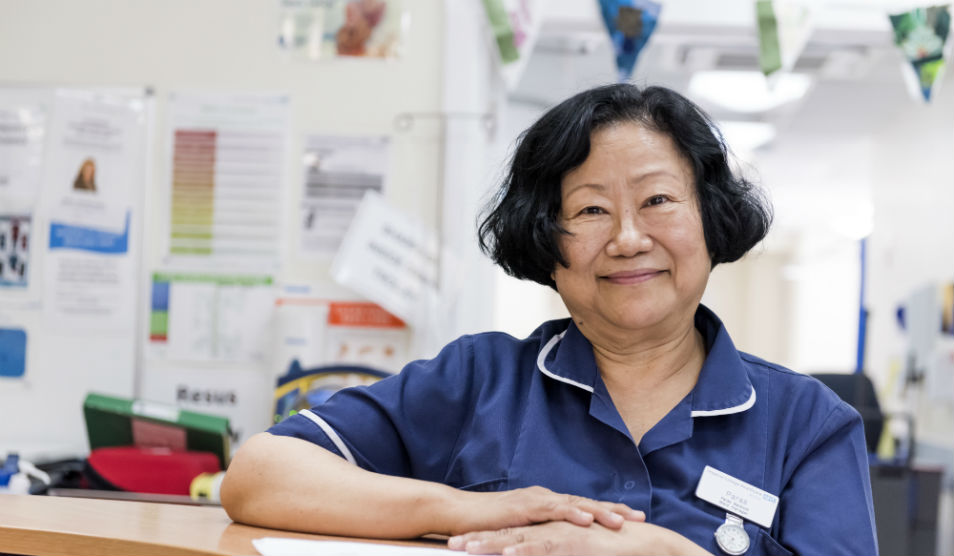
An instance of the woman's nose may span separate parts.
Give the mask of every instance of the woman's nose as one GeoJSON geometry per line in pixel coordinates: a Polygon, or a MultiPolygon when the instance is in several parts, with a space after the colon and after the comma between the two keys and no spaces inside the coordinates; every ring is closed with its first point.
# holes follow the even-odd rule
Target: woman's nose
{"type": "Polygon", "coordinates": [[[643,229],[633,213],[624,213],[615,221],[614,232],[607,246],[607,253],[612,256],[632,257],[651,248],[652,242],[650,235],[643,229]]]}

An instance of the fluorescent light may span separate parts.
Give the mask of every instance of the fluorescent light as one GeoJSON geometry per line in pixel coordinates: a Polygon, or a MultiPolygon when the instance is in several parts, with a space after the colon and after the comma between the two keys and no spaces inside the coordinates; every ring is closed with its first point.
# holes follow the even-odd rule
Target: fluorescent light
{"type": "Polygon", "coordinates": [[[777,74],[768,79],[759,72],[753,71],[702,71],[692,74],[689,85],[689,94],[695,98],[707,100],[725,109],[740,113],[759,113],[768,111],[803,97],[812,84],[812,78],[808,75],[792,73],[777,74]]]}

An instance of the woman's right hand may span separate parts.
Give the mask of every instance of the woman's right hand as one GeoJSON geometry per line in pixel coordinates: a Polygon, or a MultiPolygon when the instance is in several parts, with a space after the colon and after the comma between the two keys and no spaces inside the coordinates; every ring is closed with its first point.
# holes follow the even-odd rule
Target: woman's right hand
{"type": "Polygon", "coordinates": [[[455,535],[476,531],[496,530],[506,528],[523,526],[551,521],[563,521],[586,527],[595,522],[610,529],[619,530],[626,521],[645,521],[645,512],[632,509],[623,504],[599,501],[577,496],[557,493],[540,486],[498,492],[476,492],[459,491],[445,515],[438,519],[447,519],[447,526],[440,528],[455,535]]]}

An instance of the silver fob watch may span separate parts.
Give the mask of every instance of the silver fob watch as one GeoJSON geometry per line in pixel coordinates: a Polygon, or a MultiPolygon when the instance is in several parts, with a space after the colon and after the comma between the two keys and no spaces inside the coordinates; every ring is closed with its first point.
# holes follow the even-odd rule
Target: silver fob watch
{"type": "Polygon", "coordinates": [[[725,522],[717,528],[714,534],[715,538],[720,549],[726,554],[733,556],[739,556],[745,553],[750,547],[750,539],[743,527],[743,523],[742,519],[730,513],[727,513],[725,522]]]}

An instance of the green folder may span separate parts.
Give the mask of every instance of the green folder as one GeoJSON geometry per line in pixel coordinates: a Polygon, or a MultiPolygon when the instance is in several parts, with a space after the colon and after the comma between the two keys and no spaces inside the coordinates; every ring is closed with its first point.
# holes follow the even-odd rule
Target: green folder
{"type": "Polygon", "coordinates": [[[178,449],[212,452],[217,456],[223,469],[227,467],[230,454],[230,430],[228,418],[184,410],[172,405],[117,397],[89,392],[85,399],[83,407],[88,437],[91,450],[103,447],[135,445],[146,446],[162,446],[178,449]]]}

